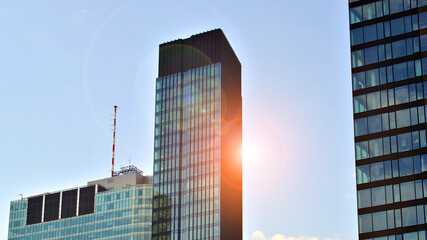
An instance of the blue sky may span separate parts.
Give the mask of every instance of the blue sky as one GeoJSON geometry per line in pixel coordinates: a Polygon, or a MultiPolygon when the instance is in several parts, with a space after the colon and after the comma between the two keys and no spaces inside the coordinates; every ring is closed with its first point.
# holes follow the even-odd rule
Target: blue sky
{"type": "Polygon", "coordinates": [[[75,1],[19,1],[5,0],[0,7],[0,132],[0,155],[2,191],[0,195],[0,238],[6,238],[10,201],[36,194],[85,185],[87,181],[108,177],[111,162],[112,126],[113,105],[119,105],[117,125],[116,162],[118,167],[129,164],[129,160],[148,174],[152,173],[154,112],[154,86],[157,70],[159,44],[164,42],[221,27],[242,63],[244,171],[244,237],[248,240],[287,240],[291,237],[314,240],[336,239],[357,240],[357,227],[352,118],[348,17],[347,1],[333,0],[327,2],[314,0],[300,1],[212,1],[194,0],[172,1],[115,1],[111,0],[75,1]]]}

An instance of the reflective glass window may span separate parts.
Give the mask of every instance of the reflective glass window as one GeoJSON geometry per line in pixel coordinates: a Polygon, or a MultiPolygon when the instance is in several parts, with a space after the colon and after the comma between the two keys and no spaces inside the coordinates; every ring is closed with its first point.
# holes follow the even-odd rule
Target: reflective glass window
{"type": "Polygon", "coordinates": [[[410,113],[409,109],[402,109],[404,110],[400,110],[396,111],[396,115],[397,127],[399,128],[408,126],[412,125],[410,123],[410,113]]]}
{"type": "Polygon", "coordinates": [[[401,0],[390,0],[389,3],[390,10],[390,14],[391,14],[403,11],[403,1],[401,0]]]}
{"type": "Polygon", "coordinates": [[[405,40],[402,40],[398,41],[392,42],[392,46],[393,58],[397,58],[401,57],[406,56],[406,51],[405,40]]]}
{"type": "Polygon", "coordinates": [[[398,81],[407,79],[408,78],[407,69],[407,63],[405,62],[397,64],[395,64],[393,66],[394,77],[394,81],[398,81]]]}
{"type": "Polygon", "coordinates": [[[417,223],[416,211],[416,207],[414,206],[412,207],[402,208],[402,223],[404,227],[409,226],[416,225],[417,223]]]}
{"type": "Polygon", "coordinates": [[[377,40],[377,31],[376,24],[372,24],[374,25],[370,25],[366,26],[363,28],[364,34],[363,33],[364,38],[364,42],[368,42],[377,40]]]}
{"type": "Polygon", "coordinates": [[[412,180],[411,182],[407,182],[403,183],[400,184],[401,197],[401,201],[406,201],[415,199],[415,192],[414,183],[412,180]]]}
{"type": "Polygon", "coordinates": [[[362,166],[358,166],[357,169],[357,184],[366,183],[370,182],[370,174],[369,165],[364,165],[362,166]]]}
{"type": "Polygon", "coordinates": [[[400,134],[396,137],[398,137],[398,150],[399,152],[408,151],[412,149],[412,144],[411,133],[402,133],[404,134],[400,134]]]}
{"type": "Polygon", "coordinates": [[[395,88],[395,102],[396,104],[400,104],[409,102],[409,97],[408,86],[406,85],[404,86],[403,86],[395,88]]]}
{"type": "Polygon", "coordinates": [[[363,66],[364,64],[364,55],[363,48],[362,50],[354,51],[352,53],[352,66],[353,68],[363,66]]]}
{"type": "Polygon", "coordinates": [[[370,166],[371,177],[371,181],[376,181],[383,180],[384,178],[384,166],[383,162],[378,163],[372,164],[370,166]]]}
{"type": "Polygon", "coordinates": [[[407,158],[403,158],[399,159],[399,168],[400,176],[405,176],[412,175],[413,173],[413,161],[412,157],[405,157],[407,158]]]}
{"type": "Polygon", "coordinates": [[[356,160],[364,159],[369,157],[368,152],[368,141],[364,141],[362,142],[357,142],[355,147],[356,149],[356,160]]]}
{"type": "Polygon", "coordinates": [[[372,188],[372,206],[384,205],[386,201],[385,200],[385,188],[383,185],[382,187],[372,188]]]}
{"type": "Polygon", "coordinates": [[[399,19],[394,19],[390,21],[391,27],[391,35],[394,36],[399,35],[405,33],[405,31],[404,18],[397,18],[399,19]]]}
{"type": "Polygon", "coordinates": [[[380,108],[380,92],[374,92],[366,95],[367,97],[367,110],[372,110],[380,108]]]}
{"type": "Polygon", "coordinates": [[[355,128],[355,136],[359,136],[367,134],[367,120],[366,118],[362,118],[360,119],[356,119],[354,120],[355,124],[354,126],[355,128]]]}
{"type": "Polygon", "coordinates": [[[369,3],[371,4],[367,4],[363,5],[363,21],[370,20],[374,18],[376,18],[376,16],[375,3],[369,3]]]}
{"type": "MultiPolygon", "coordinates": [[[[377,46],[372,47],[368,48],[367,48],[363,51],[365,51],[365,62],[364,64],[366,65],[378,62],[378,51],[377,46]]],[[[394,55],[394,50],[393,53],[394,55]]]]}
{"type": "Polygon", "coordinates": [[[359,215],[359,233],[364,233],[373,231],[372,230],[372,218],[371,214],[365,214],[363,215],[359,215]]]}
{"type": "Polygon", "coordinates": [[[379,85],[379,73],[378,69],[374,69],[372,70],[366,71],[366,83],[367,87],[371,87],[379,85]]]}
{"type": "Polygon", "coordinates": [[[363,28],[359,28],[351,30],[351,42],[352,46],[360,44],[364,43],[363,42],[363,28]]]}
{"type": "Polygon", "coordinates": [[[352,75],[353,81],[353,90],[357,90],[365,88],[365,73],[363,72],[359,72],[361,73],[356,73],[352,75]]]}
{"type": "Polygon", "coordinates": [[[361,22],[362,20],[362,6],[358,6],[360,7],[351,8],[350,11],[350,22],[351,24],[361,22]]]}
{"type": "Polygon", "coordinates": [[[367,110],[366,101],[366,95],[359,95],[354,97],[354,112],[356,113],[363,112],[367,110]]]}
{"type": "Polygon", "coordinates": [[[378,231],[387,229],[387,222],[386,211],[381,211],[383,212],[376,212],[372,214],[373,224],[373,229],[374,231],[378,231]]]}
{"type": "Polygon", "coordinates": [[[358,202],[359,208],[371,207],[371,193],[370,189],[366,189],[364,190],[359,190],[358,193],[358,202]]]}
{"type": "Polygon", "coordinates": [[[374,133],[382,131],[381,124],[381,115],[376,115],[368,117],[368,129],[369,133],[374,133]]]}
{"type": "Polygon", "coordinates": [[[369,156],[372,157],[382,156],[383,154],[382,138],[377,139],[369,140],[369,156]]]}

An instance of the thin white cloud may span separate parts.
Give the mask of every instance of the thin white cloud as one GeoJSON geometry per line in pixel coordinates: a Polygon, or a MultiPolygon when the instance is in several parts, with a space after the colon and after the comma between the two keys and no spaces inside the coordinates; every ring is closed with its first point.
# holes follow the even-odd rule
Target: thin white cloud
{"type": "MultiPolygon", "coordinates": [[[[251,234],[250,240],[320,240],[319,238],[315,237],[308,237],[303,235],[296,237],[286,237],[285,235],[279,234],[275,234],[273,237],[269,238],[268,239],[262,231],[257,231],[251,234]]],[[[322,239],[325,240],[339,240],[341,239],[337,237],[333,237],[333,238],[322,239]]]]}

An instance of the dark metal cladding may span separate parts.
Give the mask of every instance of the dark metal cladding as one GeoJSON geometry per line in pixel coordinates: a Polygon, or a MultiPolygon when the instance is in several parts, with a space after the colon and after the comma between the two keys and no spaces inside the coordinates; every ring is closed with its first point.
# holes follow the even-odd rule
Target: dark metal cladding
{"type": "Polygon", "coordinates": [[[72,189],[74,190],[63,191],[62,194],[61,216],[61,219],[66,218],[72,217],[76,216],[77,206],[77,189],[72,189]]]}
{"type": "Polygon", "coordinates": [[[45,199],[44,216],[44,222],[55,220],[59,219],[59,207],[60,197],[60,193],[55,193],[53,194],[45,195],[45,199]]]}
{"type": "Polygon", "coordinates": [[[92,213],[94,213],[95,197],[95,186],[88,186],[90,187],[80,188],[79,207],[79,215],[84,215],[92,213]]]}
{"type": "Polygon", "coordinates": [[[159,52],[159,69],[158,76],[161,77],[180,72],[184,72],[190,69],[208,65],[213,63],[222,62],[227,58],[230,58],[240,66],[240,63],[238,59],[221,29],[216,29],[211,31],[191,36],[190,38],[177,40],[161,44],[159,52]]]}
{"type": "Polygon", "coordinates": [[[41,223],[42,217],[42,212],[43,196],[40,196],[36,197],[28,198],[27,217],[26,224],[29,225],[39,223],[41,223]]]}

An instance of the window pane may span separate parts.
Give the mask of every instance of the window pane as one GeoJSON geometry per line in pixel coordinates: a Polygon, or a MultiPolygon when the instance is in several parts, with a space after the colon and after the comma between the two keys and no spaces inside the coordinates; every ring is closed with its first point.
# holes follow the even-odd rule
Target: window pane
{"type": "Polygon", "coordinates": [[[365,88],[365,73],[363,72],[359,72],[361,73],[356,73],[352,75],[353,81],[353,90],[357,90],[365,88]]]}
{"type": "Polygon", "coordinates": [[[384,178],[384,167],[383,162],[378,163],[372,164],[370,165],[371,177],[371,181],[376,181],[383,180],[384,178]]]}
{"type": "Polygon", "coordinates": [[[359,22],[361,22],[362,18],[362,8],[360,5],[359,7],[351,8],[350,11],[350,22],[351,24],[359,22]]]}
{"type": "Polygon", "coordinates": [[[361,208],[370,207],[371,205],[371,194],[370,189],[364,189],[366,190],[362,190],[358,191],[358,207],[361,208]]]}
{"type": "MultiPolygon", "coordinates": [[[[365,141],[361,142],[357,142],[356,145],[356,160],[365,159],[369,157],[368,152],[368,141],[365,141]]],[[[369,170],[368,173],[369,175],[369,170]]]]}
{"type": "Polygon", "coordinates": [[[371,214],[365,214],[363,215],[359,215],[359,233],[371,232],[372,230],[372,219],[371,214]]]}
{"type": "Polygon", "coordinates": [[[357,113],[366,111],[367,108],[366,103],[366,95],[359,95],[354,97],[354,112],[357,113]]]}
{"type": "Polygon", "coordinates": [[[383,154],[382,138],[377,139],[369,140],[369,153],[370,157],[382,156],[383,154]]]}
{"type": "Polygon", "coordinates": [[[403,1],[401,0],[390,0],[390,14],[391,14],[403,11],[403,1]]]}
{"type": "Polygon", "coordinates": [[[407,79],[408,78],[407,71],[407,66],[406,62],[402,62],[404,63],[395,64],[393,65],[394,77],[394,81],[398,81],[407,79]]]}
{"type": "Polygon", "coordinates": [[[370,176],[369,165],[365,165],[361,166],[358,166],[357,169],[357,182],[358,184],[370,182],[370,176]]]}
{"type": "MultiPolygon", "coordinates": [[[[395,227],[394,224],[394,211],[392,210],[388,210],[387,213],[387,219],[388,225],[388,229],[391,229],[395,227]]],[[[388,239],[390,240],[390,238],[388,239]]]]}
{"type": "Polygon", "coordinates": [[[396,111],[396,115],[397,127],[399,128],[403,127],[410,126],[410,113],[409,109],[404,109],[402,110],[396,111]]]}
{"type": "Polygon", "coordinates": [[[398,151],[400,152],[404,151],[408,151],[412,149],[412,144],[411,133],[406,133],[402,134],[399,134],[398,137],[398,151]]]}
{"type": "Polygon", "coordinates": [[[369,3],[371,4],[367,4],[363,5],[363,21],[369,20],[375,18],[376,16],[375,3],[369,3]]]}
{"type": "Polygon", "coordinates": [[[367,135],[367,120],[366,118],[362,118],[360,119],[356,119],[354,120],[355,124],[355,136],[367,135]]]}
{"type": "MultiPolygon", "coordinates": [[[[369,117],[368,118],[368,132],[370,133],[374,133],[382,131],[381,124],[381,115],[377,115],[369,117]]],[[[409,110],[408,113],[409,115],[409,110]]]]}
{"type": "Polygon", "coordinates": [[[380,92],[375,92],[367,94],[367,110],[372,110],[380,108],[380,92]]]}
{"type": "Polygon", "coordinates": [[[400,35],[401,34],[405,33],[404,18],[397,18],[399,19],[394,19],[390,21],[391,25],[391,32],[392,36],[400,35]]]}
{"type": "Polygon", "coordinates": [[[423,12],[418,14],[419,22],[419,29],[423,29],[427,28],[427,12],[423,12]]]}
{"type": "MultiPolygon", "coordinates": [[[[377,46],[373,46],[375,47],[366,48],[365,51],[365,65],[366,65],[378,62],[378,53],[377,46]]],[[[401,53],[401,49],[400,49],[402,46],[400,43],[396,45],[396,51],[398,51],[397,55],[401,53]]],[[[393,55],[394,53],[394,48],[393,50],[393,55]]],[[[399,42],[401,41],[396,41],[399,42]]],[[[404,41],[402,42],[404,43],[404,41]]],[[[404,44],[403,45],[404,48],[404,44]]],[[[394,58],[394,55],[393,56],[394,58]]]]}
{"type": "Polygon", "coordinates": [[[403,158],[399,159],[399,168],[400,176],[405,176],[414,174],[413,173],[413,162],[412,157],[405,157],[407,158],[403,158]]]}
{"type": "Polygon", "coordinates": [[[385,188],[383,187],[378,187],[376,188],[372,188],[372,206],[384,205],[385,203],[385,188]]]}
{"type": "MultiPolygon", "coordinates": [[[[398,41],[392,42],[392,46],[393,58],[397,58],[401,57],[406,56],[406,51],[405,40],[402,40],[398,41]]],[[[372,54],[370,53],[371,60],[374,60],[372,59],[376,56],[371,56],[372,54]]],[[[367,50],[366,48],[365,52],[367,50]]],[[[367,62],[366,64],[368,64],[367,62]]]]}
{"type": "Polygon", "coordinates": [[[367,87],[371,87],[379,85],[379,73],[378,69],[374,69],[372,70],[366,71],[366,83],[367,87]]]}
{"type": "Polygon", "coordinates": [[[384,169],[385,173],[385,179],[389,179],[392,178],[391,163],[391,161],[386,161],[385,163],[384,161],[385,171],[384,169]]]}
{"type": "Polygon", "coordinates": [[[416,215],[416,210],[415,206],[413,207],[402,208],[402,223],[404,227],[409,226],[416,225],[417,220],[416,215]]]}
{"type": "Polygon", "coordinates": [[[355,29],[351,30],[351,44],[352,46],[357,45],[363,43],[363,28],[357,28],[359,29],[355,29]]]}
{"type": "Polygon", "coordinates": [[[383,230],[387,229],[387,222],[386,215],[386,211],[382,211],[384,212],[377,212],[372,214],[373,218],[373,230],[376,231],[383,230]]]}
{"type": "Polygon", "coordinates": [[[420,36],[420,40],[421,50],[422,52],[427,51],[427,35],[422,35],[420,36]]]}
{"type": "Polygon", "coordinates": [[[364,33],[364,42],[368,42],[377,40],[377,33],[376,24],[372,24],[374,25],[369,25],[364,27],[363,29],[364,33]]]}
{"type": "Polygon", "coordinates": [[[400,185],[401,197],[401,201],[406,201],[415,199],[415,193],[414,182],[410,181],[412,182],[408,182],[402,183],[400,185]]]}
{"type": "Polygon", "coordinates": [[[362,50],[354,51],[352,53],[352,66],[353,68],[363,66],[364,64],[364,57],[363,48],[362,50]]]}
{"type": "Polygon", "coordinates": [[[404,86],[403,86],[395,88],[395,102],[396,104],[400,104],[409,102],[409,97],[408,86],[406,85],[404,86]]]}

